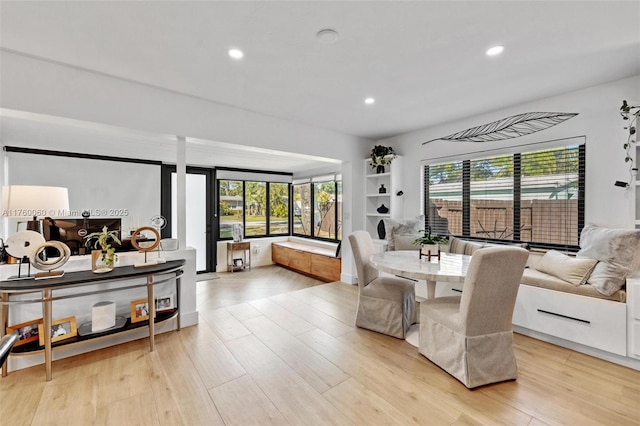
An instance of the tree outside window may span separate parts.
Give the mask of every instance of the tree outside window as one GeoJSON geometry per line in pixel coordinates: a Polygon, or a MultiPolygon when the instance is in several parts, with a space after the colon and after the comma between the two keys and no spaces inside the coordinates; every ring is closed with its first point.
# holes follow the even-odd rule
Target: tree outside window
{"type": "Polygon", "coordinates": [[[266,182],[245,181],[245,208],[244,212],[245,228],[244,236],[262,236],[267,235],[266,222],[266,182]]]}
{"type": "Polygon", "coordinates": [[[219,209],[219,216],[220,220],[219,227],[219,238],[232,238],[233,223],[243,223],[244,209],[244,198],[243,181],[219,180],[219,196],[220,200],[219,209]]]}
{"type": "Polygon", "coordinates": [[[289,185],[285,183],[269,183],[269,190],[270,213],[269,222],[269,235],[276,235],[281,234],[285,235],[289,233],[289,192],[288,194],[289,185]]]}

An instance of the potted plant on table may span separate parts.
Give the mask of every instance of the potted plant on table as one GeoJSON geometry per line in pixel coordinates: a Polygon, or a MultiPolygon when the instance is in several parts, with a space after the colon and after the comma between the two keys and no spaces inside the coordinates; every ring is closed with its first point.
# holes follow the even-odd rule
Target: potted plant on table
{"type": "Polygon", "coordinates": [[[104,226],[101,232],[95,232],[85,236],[85,245],[89,248],[93,248],[92,253],[92,270],[97,273],[107,272],[113,269],[117,257],[115,254],[115,247],[111,246],[112,242],[119,244],[121,244],[121,241],[116,230],[109,231],[107,226],[104,226]]]}
{"type": "Polygon", "coordinates": [[[392,147],[388,147],[381,145],[377,145],[373,147],[370,154],[371,162],[371,167],[376,169],[376,173],[385,173],[385,165],[390,165],[393,159],[397,158],[397,154],[394,152],[392,147]]]}
{"type": "Polygon", "coordinates": [[[430,227],[426,230],[419,230],[422,234],[421,236],[414,240],[413,244],[420,246],[422,255],[433,256],[438,256],[439,250],[439,244],[448,244],[448,237],[444,236],[431,234],[430,227]]]}

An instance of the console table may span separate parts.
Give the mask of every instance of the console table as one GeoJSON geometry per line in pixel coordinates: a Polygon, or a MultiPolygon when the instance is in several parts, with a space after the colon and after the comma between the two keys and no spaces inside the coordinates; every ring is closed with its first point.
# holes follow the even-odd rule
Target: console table
{"type": "MultiPolygon", "coordinates": [[[[176,283],[176,304],[177,328],[180,329],[180,321],[178,313],[180,288],[180,278],[183,273],[183,266],[186,260],[173,260],[165,263],[141,267],[127,266],[119,267],[106,274],[96,274],[91,271],[68,272],[61,277],[42,280],[22,280],[0,281],[0,336],[5,335],[8,324],[9,308],[13,305],[32,303],[42,303],[43,322],[44,353],[46,372],[46,380],[50,381],[52,377],[51,365],[52,357],[51,327],[52,323],[52,301],[146,287],[149,312],[149,318],[148,322],[150,351],[154,351],[154,342],[156,309],[154,297],[154,286],[175,279],[176,283]],[[88,289],[86,288],[99,283],[116,283],[116,287],[100,289],[88,289]],[[38,294],[33,299],[11,300],[12,295],[23,295],[28,293],[38,294]],[[145,282],[133,283],[128,281],[137,278],[146,278],[145,282]],[[61,295],[56,295],[55,291],[66,289],[61,295]]],[[[2,366],[2,376],[7,376],[7,363],[2,366]]],[[[124,331],[116,329],[113,334],[124,331]]],[[[67,345],[72,345],[80,342],[72,342],[67,345]]]]}

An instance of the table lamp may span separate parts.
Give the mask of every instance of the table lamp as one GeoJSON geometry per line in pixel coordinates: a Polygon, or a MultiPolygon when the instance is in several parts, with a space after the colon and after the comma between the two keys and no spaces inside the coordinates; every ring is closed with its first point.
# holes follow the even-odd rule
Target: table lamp
{"type": "Polygon", "coordinates": [[[12,185],[10,186],[3,186],[2,195],[2,215],[5,217],[32,217],[33,219],[27,222],[27,230],[41,232],[40,223],[37,216],[48,216],[52,217],[66,216],[69,209],[68,189],[60,187],[22,185],[12,185]]]}

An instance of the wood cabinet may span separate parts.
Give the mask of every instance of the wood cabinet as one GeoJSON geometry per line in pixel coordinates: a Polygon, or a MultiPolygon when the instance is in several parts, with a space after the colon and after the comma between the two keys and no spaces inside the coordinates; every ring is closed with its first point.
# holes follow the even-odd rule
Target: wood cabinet
{"type": "Polygon", "coordinates": [[[272,243],[272,261],[277,264],[307,275],[329,282],[340,280],[341,268],[341,259],[335,257],[335,252],[331,249],[324,248],[287,241],[286,242],[272,243]]]}

